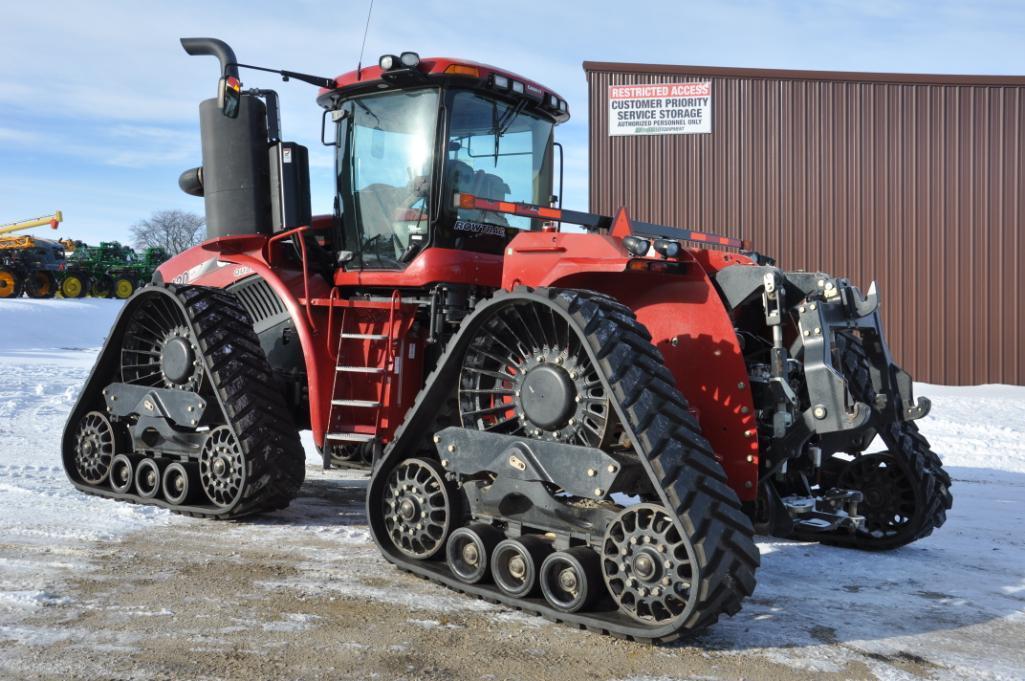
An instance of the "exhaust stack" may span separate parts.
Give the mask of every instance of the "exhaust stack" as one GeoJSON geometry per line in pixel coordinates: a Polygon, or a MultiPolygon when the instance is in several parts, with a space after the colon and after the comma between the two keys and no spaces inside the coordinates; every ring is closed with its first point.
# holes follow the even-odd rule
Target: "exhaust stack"
{"type": "MultiPolygon", "coordinates": [[[[224,100],[222,94],[218,97],[205,100],[200,104],[200,122],[203,169],[186,180],[193,171],[186,171],[179,183],[189,194],[204,196],[208,238],[254,234],[270,235],[272,231],[270,196],[270,164],[268,154],[267,108],[258,96],[241,94],[236,118],[230,118],[223,112],[224,100]]],[[[181,38],[181,44],[187,53],[194,56],[207,55],[216,57],[220,64],[220,93],[224,92],[226,79],[238,80],[237,59],[233,50],[223,41],[212,38],[181,38]]]]}

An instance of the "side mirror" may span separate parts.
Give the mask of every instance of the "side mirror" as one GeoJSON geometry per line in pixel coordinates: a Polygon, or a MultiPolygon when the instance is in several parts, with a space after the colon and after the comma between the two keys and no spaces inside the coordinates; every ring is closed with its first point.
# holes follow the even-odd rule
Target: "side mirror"
{"type": "Polygon", "coordinates": [[[340,137],[337,133],[337,126],[332,126],[335,131],[335,138],[331,140],[327,140],[327,120],[329,115],[333,124],[336,124],[348,116],[348,110],[342,109],[336,109],[334,110],[325,110],[322,115],[321,136],[321,141],[324,146],[337,146],[340,142],[340,137]]]}
{"type": "Polygon", "coordinates": [[[236,77],[228,76],[219,80],[218,87],[218,106],[221,110],[223,115],[229,118],[237,118],[240,109],[241,91],[241,83],[236,77]]]}

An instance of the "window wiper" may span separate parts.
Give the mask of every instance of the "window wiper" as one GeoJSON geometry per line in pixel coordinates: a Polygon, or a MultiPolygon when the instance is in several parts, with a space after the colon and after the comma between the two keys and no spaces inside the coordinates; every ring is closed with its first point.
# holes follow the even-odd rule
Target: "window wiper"
{"type": "Polygon", "coordinates": [[[496,132],[496,137],[500,137],[505,135],[511,125],[525,108],[526,100],[520,99],[514,108],[508,110],[499,122],[499,126],[496,132]]]}
{"type": "Polygon", "coordinates": [[[519,100],[513,108],[507,110],[500,119],[495,120],[495,113],[497,113],[497,105],[494,104],[493,115],[494,145],[493,162],[497,167],[497,160],[500,153],[500,140],[525,107],[526,100],[519,100]]]}

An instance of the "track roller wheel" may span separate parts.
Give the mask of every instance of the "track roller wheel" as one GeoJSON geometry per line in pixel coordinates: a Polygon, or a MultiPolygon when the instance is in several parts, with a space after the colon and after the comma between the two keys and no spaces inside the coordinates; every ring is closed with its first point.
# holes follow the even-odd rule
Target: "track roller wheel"
{"type": "Polygon", "coordinates": [[[692,566],[697,565],[690,543],[683,539],[669,516],[662,507],[651,504],[640,504],[623,510],[617,518],[607,529],[602,552],[602,566],[605,583],[622,610],[640,622],[663,622],[678,617],[698,598],[691,588],[694,577],[692,566]]]}
{"type": "Polygon", "coordinates": [[[185,503],[193,496],[191,482],[195,477],[195,465],[175,462],[167,465],[163,472],[161,488],[164,497],[170,504],[181,505],[185,503]]]}
{"type": "Polygon", "coordinates": [[[548,603],[561,612],[572,613],[584,609],[594,602],[601,592],[601,570],[599,558],[593,550],[587,547],[575,547],[564,551],[559,551],[551,554],[543,561],[540,571],[540,581],[541,589],[548,603]]]}
{"type": "Polygon", "coordinates": [[[65,276],[60,285],[60,292],[63,297],[69,299],[75,299],[84,297],[88,289],[88,281],[78,274],[70,274],[65,276]]]}
{"type": "Polygon", "coordinates": [[[17,298],[22,295],[24,285],[22,280],[15,271],[7,269],[0,269],[0,299],[13,298],[17,298]]]}
{"type": "Polygon", "coordinates": [[[132,458],[125,454],[118,454],[112,460],[110,468],[110,484],[114,492],[122,494],[127,493],[132,489],[134,472],[134,464],[132,458]]]}
{"type": "Polygon", "coordinates": [[[483,581],[488,575],[490,566],[489,558],[502,537],[501,533],[490,525],[476,524],[454,530],[446,543],[446,554],[447,562],[454,575],[463,582],[473,584],[483,581]]]}
{"type": "Polygon", "coordinates": [[[232,506],[236,502],[246,484],[246,464],[241,447],[230,426],[220,426],[210,431],[204,443],[200,456],[200,477],[203,488],[208,498],[217,506],[226,507],[232,506]]]}
{"type": "Polygon", "coordinates": [[[154,459],[147,457],[140,460],[135,467],[134,477],[137,493],[143,498],[148,499],[155,498],[161,490],[161,473],[159,465],[154,459]]]}
{"type": "Polygon", "coordinates": [[[125,277],[118,277],[114,279],[112,288],[113,294],[116,298],[124,300],[130,297],[134,292],[136,288],[136,284],[132,279],[125,277]]]}
{"type": "Polygon", "coordinates": [[[540,569],[545,558],[552,553],[551,543],[535,536],[527,535],[516,539],[505,539],[497,545],[492,554],[492,575],[496,585],[504,592],[514,597],[526,597],[536,591],[540,569]]]}
{"type": "Polygon", "coordinates": [[[112,424],[101,412],[93,411],[87,413],[81,420],[75,435],[75,454],[74,459],[75,471],[85,483],[99,485],[105,481],[110,472],[112,461],[116,453],[117,442],[112,424]]]}
{"type": "Polygon", "coordinates": [[[436,461],[413,458],[405,460],[390,473],[383,499],[383,509],[388,535],[393,543],[402,553],[413,558],[426,559],[433,557],[446,545],[452,520],[451,499],[450,489],[444,478],[443,468],[436,461]]]}

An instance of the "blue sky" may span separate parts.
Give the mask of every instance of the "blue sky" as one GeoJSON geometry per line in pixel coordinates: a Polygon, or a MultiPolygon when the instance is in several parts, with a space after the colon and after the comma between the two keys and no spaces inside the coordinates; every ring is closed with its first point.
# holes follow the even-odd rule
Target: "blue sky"
{"type": "MultiPolygon", "coordinates": [[[[130,225],[158,209],[179,208],[202,213],[202,201],[181,193],[176,184],[180,170],[200,164],[197,103],[215,91],[215,62],[186,56],[176,41],[180,36],[205,35],[223,38],[234,47],[241,61],[331,76],[355,68],[368,2],[298,0],[237,2],[46,2],[6,2],[0,22],[0,223],[64,210],[63,236],[93,241],[128,238],[130,225]]],[[[558,131],[567,151],[565,206],[587,208],[586,83],[580,62],[586,60],[809,69],[947,73],[1025,74],[1025,2],[887,2],[867,0],[716,2],[472,2],[376,0],[364,61],[372,64],[381,53],[414,50],[425,56],[455,56],[500,65],[552,87],[568,99],[575,117],[558,131]]],[[[330,211],[332,186],[330,150],[318,143],[320,119],[313,87],[251,72],[242,74],[247,87],[276,87],[282,95],[284,137],[310,146],[315,211],[330,211]]]]}

